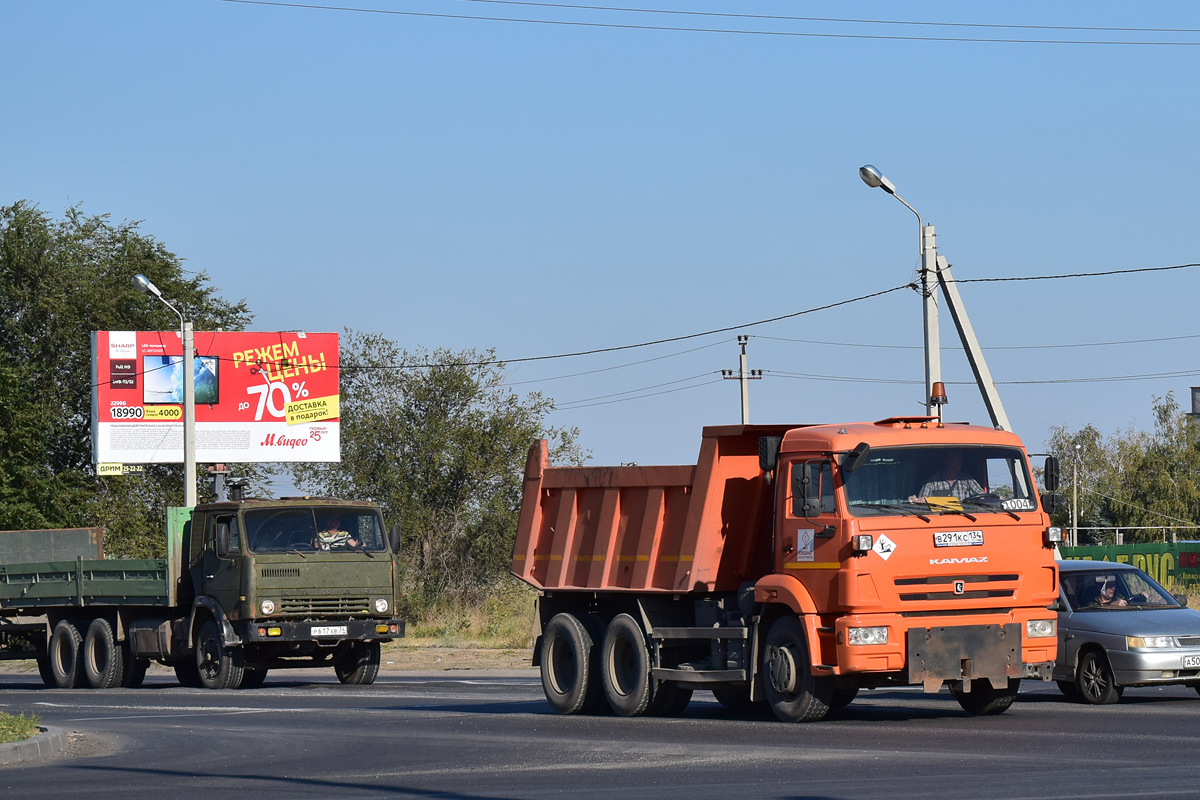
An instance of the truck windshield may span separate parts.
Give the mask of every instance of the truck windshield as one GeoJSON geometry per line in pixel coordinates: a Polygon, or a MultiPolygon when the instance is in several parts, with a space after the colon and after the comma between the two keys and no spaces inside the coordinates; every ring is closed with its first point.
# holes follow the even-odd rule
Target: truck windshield
{"type": "Polygon", "coordinates": [[[854,516],[909,515],[920,513],[993,512],[1000,513],[1035,510],[1034,485],[1030,479],[1024,454],[1018,448],[960,445],[942,447],[872,448],[865,463],[851,473],[842,473],[846,500],[850,511],[854,516]]]}
{"type": "Polygon", "coordinates": [[[286,552],[313,552],[317,551],[344,552],[354,550],[380,551],[384,550],[382,522],[378,514],[359,508],[319,507],[315,508],[258,509],[245,511],[246,540],[251,551],[257,553],[286,552]]]}

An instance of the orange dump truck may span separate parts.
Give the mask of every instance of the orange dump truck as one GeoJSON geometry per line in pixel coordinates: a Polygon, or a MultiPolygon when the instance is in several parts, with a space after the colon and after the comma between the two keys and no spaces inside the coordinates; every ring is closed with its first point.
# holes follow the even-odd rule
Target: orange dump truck
{"type": "Polygon", "coordinates": [[[1062,530],[1049,526],[1021,440],[1002,430],[916,417],[837,425],[736,425],[705,428],[696,466],[550,467],[544,439],[529,450],[512,574],[540,590],[535,657],[548,701],[561,714],[598,710],[606,703],[620,715],[680,713],[696,688],[711,690],[721,703],[734,709],[765,700],[784,721],[813,721],[850,702],[861,688],[919,684],[929,693],[946,686],[969,714],[1001,713],[1011,705],[1022,678],[1050,679],[1057,646],[1056,615],[1047,608],[1058,597],[1054,552],[1062,530]]]}

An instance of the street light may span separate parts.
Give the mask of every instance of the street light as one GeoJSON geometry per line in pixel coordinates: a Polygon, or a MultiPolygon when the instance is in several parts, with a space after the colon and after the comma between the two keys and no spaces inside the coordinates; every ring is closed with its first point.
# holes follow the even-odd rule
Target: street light
{"type": "Polygon", "coordinates": [[[921,291],[923,302],[925,372],[925,398],[926,414],[932,417],[935,413],[933,394],[934,384],[941,382],[940,367],[940,344],[936,290],[937,257],[934,226],[924,224],[919,212],[897,194],[895,186],[875,167],[869,164],[860,167],[859,174],[864,183],[872,188],[879,188],[894,197],[917,216],[919,229],[919,249],[921,260],[921,291]]]}
{"type": "Polygon", "coordinates": [[[184,505],[188,508],[194,508],[198,501],[195,477],[196,469],[195,400],[193,352],[194,348],[192,323],[185,320],[181,312],[163,297],[161,291],[147,278],[141,274],[136,274],[133,278],[133,283],[139,291],[153,295],[179,316],[183,355],[183,387],[184,401],[183,416],[184,438],[184,505]]]}

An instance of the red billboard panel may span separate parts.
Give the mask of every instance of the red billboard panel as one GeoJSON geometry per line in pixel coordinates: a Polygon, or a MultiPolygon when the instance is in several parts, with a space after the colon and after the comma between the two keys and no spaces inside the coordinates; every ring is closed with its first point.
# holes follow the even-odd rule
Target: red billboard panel
{"type": "MultiPolygon", "coordinates": [[[[198,463],[340,461],[338,343],[337,333],[273,332],[195,332],[193,365],[198,463]]],[[[183,364],[180,332],[99,331],[92,334],[93,372],[93,456],[95,463],[183,463],[183,364]]]]}

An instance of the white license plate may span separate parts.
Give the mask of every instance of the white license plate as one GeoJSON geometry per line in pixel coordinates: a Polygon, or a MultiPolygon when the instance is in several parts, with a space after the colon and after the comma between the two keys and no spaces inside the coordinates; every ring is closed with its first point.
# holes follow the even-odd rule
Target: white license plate
{"type": "Polygon", "coordinates": [[[311,634],[313,637],[328,636],[343,636],[347,635],[347,626],[342,625],[340,626],[315,626],[311,627],[311,634]]]}
{"type": "Polygon", "coordinates": [[[1200,656],[1185,656],[1183,659],[1183,668],[1200,668],[1200,656]]]}
{"type": "Polygon", "coordinates": [[[934,543],[936,547],[946,547],[979,546],[984,544],[983,530],[939,532],[934,534],[934,543]]]}

